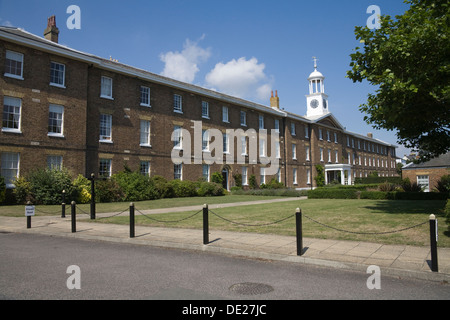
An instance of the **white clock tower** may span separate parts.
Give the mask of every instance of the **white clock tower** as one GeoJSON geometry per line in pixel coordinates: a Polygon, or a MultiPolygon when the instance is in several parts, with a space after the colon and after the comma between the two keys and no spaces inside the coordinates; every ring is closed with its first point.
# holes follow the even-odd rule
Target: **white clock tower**
{"type": "Polygon", "coordinates": [[[307,117],[315,117],[324,115],[329,113],[328,108],[328,97],[325,93],[324,82],[325,77],[317,70],[317,58],[313,56],[314,62],[314,70],[308,78],[309,84],[309,95],[306,96],[307,100],[307,117]]]}

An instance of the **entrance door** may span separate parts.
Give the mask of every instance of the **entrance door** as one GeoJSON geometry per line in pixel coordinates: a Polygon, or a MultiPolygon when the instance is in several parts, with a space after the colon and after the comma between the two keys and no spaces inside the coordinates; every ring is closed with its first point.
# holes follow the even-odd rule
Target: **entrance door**
{"type": "Polygon", "coordinates": [[[229,172],[227,168],[224,168],[222,172],[223,180],[223,188],[227,190],[229,190],[228,186],[228,182],[229,172]]]}

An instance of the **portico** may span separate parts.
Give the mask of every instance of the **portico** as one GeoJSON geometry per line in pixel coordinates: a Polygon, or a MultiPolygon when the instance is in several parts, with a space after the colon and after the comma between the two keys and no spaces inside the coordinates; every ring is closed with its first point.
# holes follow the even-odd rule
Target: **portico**
{"type": "Polygon", "coordinates": [[[340,175],[340,183],[343,185],[350,185],[352,184],[351,165],[347,164],[329,164],[325,165],[325,185],[329,184],[332,180],[337,180],[340,175]]]}

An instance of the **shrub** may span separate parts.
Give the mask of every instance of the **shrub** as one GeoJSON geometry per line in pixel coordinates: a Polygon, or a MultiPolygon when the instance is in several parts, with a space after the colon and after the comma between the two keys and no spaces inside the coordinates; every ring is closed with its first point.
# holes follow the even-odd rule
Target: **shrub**
{"type": "Polygon", "coordinates": [[[160,176],[152,176],[149,181],[150,185],[150,189],[149,198],[150,200],[166,198],[170,198],[174,197],[174,190],[172,185],[168,183],[168,182],[164,177],[160,176]]]}
{"type": "Polygon", "coordinates": [[[91,192],[90,194],[91,188],[91,183],[87,178],[80,174],[79,174],[75,180],[74,179],[73,184],[77,191],[77,197],[75,201],[80,204],[89,203],[91,200],[91,192]]]}
{"type": "Polygon", "coordinates": [[[174,195],[176,197],[192,197],[197,196],[197,192],[196,190],[195,183],[191,181],[190,181],[173,180],[168,183],[173,187],[174,195]]]}
{"type": "Polygon", "coordinates": [[[0,176],[0,203],[3,203],[6,199],[6,185],[2,176],[0,176]]]}
{"type": "Polygon", "coordinates": [[[263,184],[259,187],[262,189],[281,189],[285,188],[284,184],[280,182],[279,182],[274,178],[267,184],[263,184]]]}
{"type": "Polygon", "coordinates": [[[237,173],[232,177],[234,178],[234,182],[236,185],[236,187],[242,187],[242,174],[238,173],[237,173]]]}
{"type": "Polygon", "coordinates": [[[222,185],[224,180],[223,175],[219,172],[214,172],[211,177],[211,182],[217,183],[222,185]]]}
{"type": "Polygon", "coordinates": [[[318,188],[319,187],[323,187],[325,184],[325,171],[323,166],[321,165],[316,165],[315,167],[317,172],[317,176],[314,178],[316,182],[318,188]]]}
{"type": "Polygon", "coordinates": [[[120,202],[125,196],[122,190],[119,185],[115,180],[111,179],[106,179],[102,180],[96,180],[95,185],[95,202],[120,202]]]}
{"type": "Polygon", "coordinates": [[[18,178],[15,184],[16,187],[14,193],[17,203],[23,204],[29,201],[36,204],[54,205],[62,203],[62,190],[66,191],[66,201],[76,200],[77,190],[73,185],[70,173],[65,169],[60,170],[52,169],[38,169],[28,174],[27,176],[18,178]]]}
{"type": "MultiPolygon", "coordinates": [[[[211,182],[201,182],[199,187],[197,191],[198,196],[221,196],[225,195],[224,189],[222,185],[217,183],[211,182]]],[[[238,187],[232,187],[235,188],[240,188],[238,187]]]]}
{"type": "Polygon", "coordinates": [[[257,183],[255,175],[251,174],[253,175],[250,175],[249,180],[249,188],[252,189],[257,189],[258,186],[257,183]]]}
{"type": "Polygon", "coordinates": [[[148,176],[140,174],[139,172],[132,172],[128,170],[125,170],[112,176],[112,179],[115,180],[120,187],[123,192],[124,196],[122,201],[140,201],[147,200],[149,197],[151,187],[149,182],[150,178],[148,176]]]}
{"type": "Polygon", "coordinates": [[[446,218],[446,222],[448,226],[447,228],[449,233],[450,231],[450,199],[448,199],[446,203],[446,205],[444,209],[444,211],[446,218]]]}
{"type": "Polygon", "coordinates": [[[406,192],[421,192],[422,190],[422,188],[415,182],[410,183],[412,182],[408,178],[402,180],[401,185],[402,189],[406,192]]]}
{"type": "Polygon", "coordinates": [[[439,192],[445,193],[449,193],[450,191],[450,175],[443,175],[437,183],[436,188],[439,192]]]}
{"type": "Polygon", "coordinates": [[[387,192],[394,191],[395,189],[395,185],[391,183],[387,182],[385,182],[383,183],[378,186],[378,190],[381,191],[387,192]]]}

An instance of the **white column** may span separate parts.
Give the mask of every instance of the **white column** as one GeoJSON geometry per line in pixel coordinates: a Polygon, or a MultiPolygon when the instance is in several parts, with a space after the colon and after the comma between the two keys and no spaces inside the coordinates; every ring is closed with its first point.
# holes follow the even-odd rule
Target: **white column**
{"type": "Polygon", "coordinates": [[[345,174],[343,169],[341,169],[341,185],[345,185],[345,174]]]}

